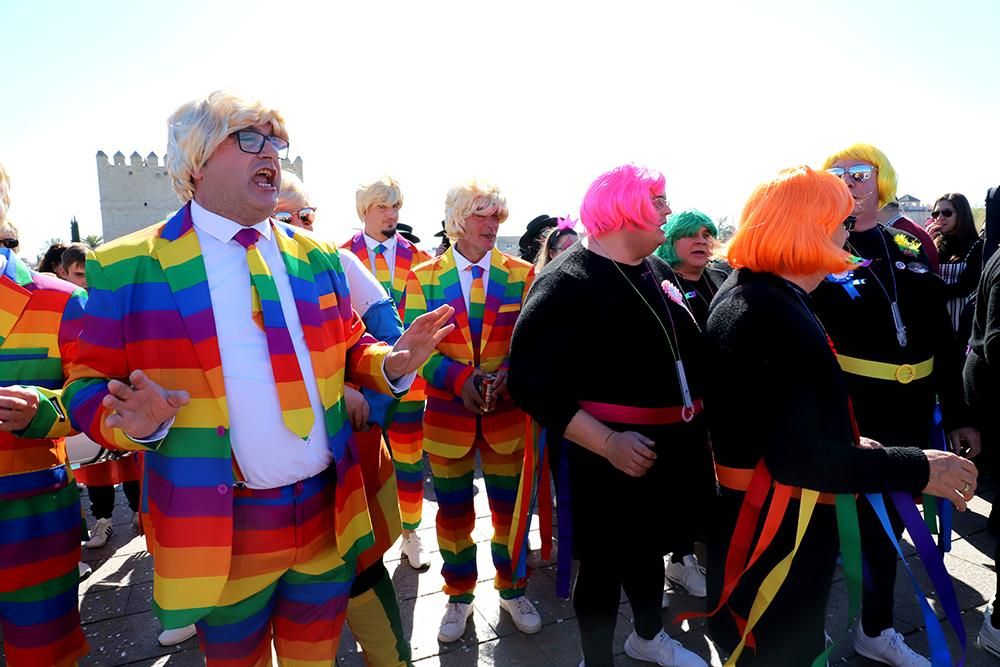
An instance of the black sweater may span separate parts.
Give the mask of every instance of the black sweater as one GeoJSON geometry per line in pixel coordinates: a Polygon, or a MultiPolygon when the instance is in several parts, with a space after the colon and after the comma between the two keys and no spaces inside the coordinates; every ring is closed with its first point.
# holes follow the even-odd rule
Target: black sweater
{"type": "Polygon", "coordinates": [[[847,383],[819,323],[807,306],[808,297],[802,290],[779,277],[742,269],[730,275],[713,302],[707,326],[707,358],[709,365],[706,400],[712,444],[718,464],[738,468],[753,468],[762,456],[775,480],[789,485],[836,493],[878,492],[895,490],[918,493],[927,485],[929,468],[925,455],[917,448],[860,449],[854,446],[847,383]]]}
{"type": "Polygon", "coordinates": [[[870,230],[851,233],[848,247],[857,255],[871,260],[870,266],[855,269],[852,276],[826,279],[811,295],[811,305],[828,332],[838,353],[850,357],[893,364],[916,364],[934,356],[934,370],[931,376],[905,384],[851,374],[846,376],[861,434],[888,445],[929,446],[935,402],[940,401],[944,428],[948,430],[972,424],[962,394],[962,355],[947,313],[943,282],[916,256],[901,250],[896,241],[897,232],[878,226],[870,230]],[[902,347],[897,339],[890,303],[894,295],[906,330],[907,344],[902,347]]]}

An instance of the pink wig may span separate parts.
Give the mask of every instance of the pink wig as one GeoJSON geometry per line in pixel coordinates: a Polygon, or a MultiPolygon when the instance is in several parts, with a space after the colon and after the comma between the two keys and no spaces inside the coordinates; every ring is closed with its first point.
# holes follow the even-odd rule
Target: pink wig
{"type": "Polygon", "coordinates": [[[652,198],[664,195],[665,177],[657,171],[631,164],[627,164],[613,169],[599,176],[589,187],[581,205],[580,213],[583,226],[591,236],[599,236],[624,229],[647,229],[658,228],[663,222],[652,202],[652,198]]]}

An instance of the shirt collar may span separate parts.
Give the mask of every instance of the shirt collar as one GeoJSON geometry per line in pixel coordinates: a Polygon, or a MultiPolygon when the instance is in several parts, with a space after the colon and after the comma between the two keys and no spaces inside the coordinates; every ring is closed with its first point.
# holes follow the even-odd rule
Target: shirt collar
{"type": "Polygon", "coordinates": [[[378,241],[362,232],[367,248],[373,252],[378,245],[383,245],[386,251],[390,251],[394,249],[396,244],[396,236],[394,235],[385,241],[378,241]]]}
{"type": "Polygon", "coordinates": [[[456,267],[459,271],[463,271],[467,270],[474,265],[480,266],[484,271],[488,273],[491,263],[492,255],[492,251],[486,253],[479,261],[474,263],[462,255],[457,249],[453,249],[456,267]]]}
{"type": "MultiPolygon", "coordinates": [[[[196,201],[192,199],[191,208],[192,224],[197,228],[224,243],[228,243],[241,230],[246,227],[236,222],[208,210],[203,207],[196,201]]],[[[266,219],[252,226],[265,238],[270,242],[271,236],[271,225],[269,219],[266,219]]]]}

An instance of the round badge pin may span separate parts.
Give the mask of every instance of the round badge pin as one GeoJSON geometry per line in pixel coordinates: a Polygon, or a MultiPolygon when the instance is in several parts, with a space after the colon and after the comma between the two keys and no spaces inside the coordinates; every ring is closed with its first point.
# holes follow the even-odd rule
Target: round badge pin
{"type": "Polygon", "coordinates": [[[901,261],[897,261],[896,263],[895,261],[895,267],[900,270],[906,269],[906,265],[901,261]]]}
{"type": "Polygon", "coordinates": [[[912,262],[907,265],[907,268],[914,273],[922,274],[926,273],[930,270],[926,265],[918,262],[912,262]]]}

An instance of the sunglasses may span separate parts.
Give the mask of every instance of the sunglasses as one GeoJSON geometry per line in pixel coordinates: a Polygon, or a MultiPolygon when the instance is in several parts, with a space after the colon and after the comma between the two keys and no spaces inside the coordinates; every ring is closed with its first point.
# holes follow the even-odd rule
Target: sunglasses
{"type": "Polygon", "coordinates": [[[258,154],[262,151],[266,141],[269,141],[277,152],[280,158],[287,159],[289,145],[288,141],[280,137],[273,135],[266,136],[256,130],[250,129],[243,129],[235,132],[231,135],[236,138],[237,144],[241,151],[251,154],[258,154]]]}
{"type": "Polygon", "coordinates": [[[294,212],[286,211],[279,211],[274,213],[273,217],[282,223],[291,224],[296,216],[302,223],[313,224],[315,218],[316,208],[312,207],[305,207],[294,212]]]}
{"type": "Polygon", "coordinates": [[[842,223],[845,230],[849,232],[853,232],[855,228],[856,222],[856,217],[850,214],[842,223]]]}
{"type": "Polygon", "coordinates": [[[954,215],[955,211],[951,209],[945,209],[943,210],[937,210],[932,212],[930,216],[934,219],[938,219],[939,217],[950,218],[954,215]]]}
{"type": "Polygon", "coordinates": [[[865,182],[869,180],[875,168],[870,165],[855,165],[846,169],[839,167],[828,168],[826,171],[838,177],[842,177],[846,174],[850,175],[855,182],[865,182]]]}
{"type": "Polygon", "coordinates": [[[19,240],[15,238],[6,238],[4,239],[0,239],[0,245],[1,245],[9,249],[16,249],[19,245],[19,240]]]}

